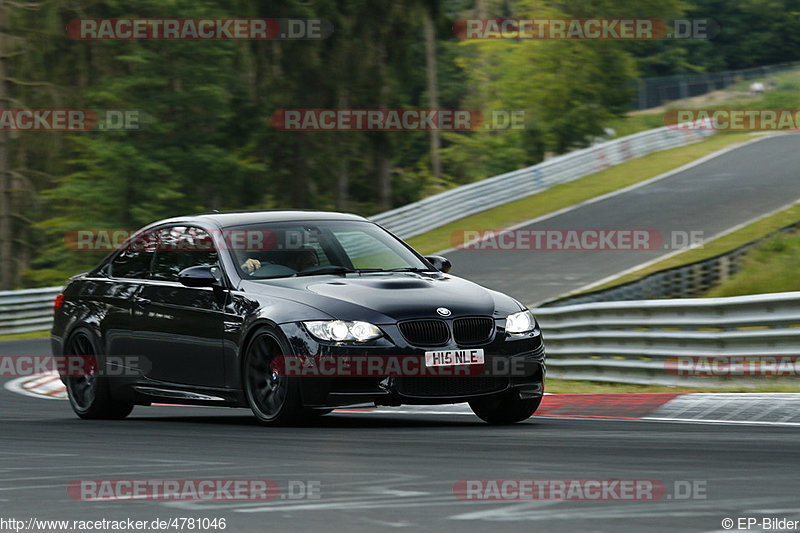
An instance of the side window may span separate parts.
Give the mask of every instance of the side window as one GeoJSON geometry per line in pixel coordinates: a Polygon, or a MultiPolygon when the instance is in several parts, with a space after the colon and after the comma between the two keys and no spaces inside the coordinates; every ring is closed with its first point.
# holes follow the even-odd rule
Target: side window
{"type": "Polygon", "coordinates": [[[111,267],[111,276],[119,278],[131,278],[144,279],[148,277],[153,252],[141,250],[123,250],[113,261],[111,267]]]}
{"type": "Polygon", "coordinates": [[[201,265],[216,265],[218,261],[218,253],[213,247],[213,241],[207,232],[199,228],[178,226],[168,228],[164,228],[158,231],[158,246],[153,264],[152,279],[170,281],[177,281],[179,273],[186,268],[201,265]]]}
{"type": "Polygon", "coordinates": [[[141,279],[148,279],[152,260],[155,252],[155,240],[152,234],[142,234],[135,237],[127,243],[127,247],[123,250],[115,257],[110,266],[110,276],[118,278],[141,279]]]}

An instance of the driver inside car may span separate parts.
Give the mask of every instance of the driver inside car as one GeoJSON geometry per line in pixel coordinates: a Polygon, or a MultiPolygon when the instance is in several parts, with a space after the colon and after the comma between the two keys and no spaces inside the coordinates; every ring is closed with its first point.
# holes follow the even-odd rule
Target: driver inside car
{"type": "MultiPolygon", "coordinates": [[[[306,248],[292,253],[282,261],[277,262],[291,268],[299,272],[319,265],[319,261],[315,249],[306,248]]],[[[251,257],[241,263],[241,269],[250,274],[261,268],[262,264],[261,260],[251,257]]]]}
{"type": "Polygon", "coordinates": [[[261,267],[261,262],[257,259],[253,258],[249,258],[240,265],[241,269],[249,273],[251,273],[257,270],[261,267]]]}

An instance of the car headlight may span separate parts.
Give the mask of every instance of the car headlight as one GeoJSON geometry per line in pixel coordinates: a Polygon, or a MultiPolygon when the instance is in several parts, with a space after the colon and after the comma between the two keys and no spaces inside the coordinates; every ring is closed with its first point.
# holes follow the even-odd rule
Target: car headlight
{"type": "Polygon", "coordinates": [[[382,333],[378,327],[370,323],[359,321],[351,321],[334,320],[330,321],[316,321],[302,322],[307,330],[315,337],[320,340],[341,342],[342,341],[352,341],[363,342],[381,337],[382,333]]]}
{"type": "Polygon", "coordinates": [[[534,316],[530,310],[525,310],[520,312],[509,315],[506,319],[506,332],[514,334],[520,334],[529,332],[535,329],[536,323],[534,316]]]}

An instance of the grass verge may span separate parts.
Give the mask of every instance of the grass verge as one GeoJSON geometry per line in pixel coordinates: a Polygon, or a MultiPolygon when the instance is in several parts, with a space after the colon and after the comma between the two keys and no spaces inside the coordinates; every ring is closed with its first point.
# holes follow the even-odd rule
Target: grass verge
{"type": "Polygon", "coordinates": [[[50,334],[50,330],[42,330],[40,331],[28,332],[24,333],[8,334],[4,334],[0,335],[0,342],[5,341],[18,340],[41,339],[49,338],[50,334]]]}
{"type": "MultiPolygon", "coordinates": [[[[797,273],[800,262],[800,234],[776,234],[748,252],[743,261],[742,269],[726,281],[706,293],[703,297],[724,297],[779,292],[796,291],[800,290],[800,278],[797,273]]],[[[795,220],[800,219],[800,214],[795,220]]]]}
{"type": "Polygon", "coordinates": [[[498,229],[514,225],[646,180],[672,170],[715,152],[744,142],[753,138],[745,133],[715,135],[703,141],[690,145],[653,153],[564,184],[558,185],[540,193],[464,218],[406,240],[412,246],[422,254],[429,254],[461,244],[463,240],[454,239],[462,229],[498,229]]]}

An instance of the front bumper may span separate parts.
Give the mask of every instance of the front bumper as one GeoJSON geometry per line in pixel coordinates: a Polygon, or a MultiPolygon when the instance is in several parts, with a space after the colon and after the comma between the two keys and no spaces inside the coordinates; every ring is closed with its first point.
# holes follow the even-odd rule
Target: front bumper
{"type": "Polygon", "coordinates": [[[418,362],[416,368],[424,368],[424,355],[427,350],[449,350],[480,348],[484,350],[486,360],[485,371],[477,375],[473,373],[450,376],[410,375],[326,376],[300,377],[300,386],[304,405],[314,408],[344,407],[363,404],[388,405],[417,404],[421,405],[459,403],[482,397],[505,393],[516,394],[522,398],[541,397],[544,391],[544,379],[546,372],[545,351],[540,331],[527,335],[511,336],[498,329],[490,340],[481,345],[460,346],[453,343],[433,348],[425,348],[409,345],[396,327],[380,325],[386,336],[364,345],[349,345],[341,343],[325,343],[315,340],[301,325],[292,323],[281,325],[295,355],[311,358],[313,360],[367,357],[390,357],[415,358],[418,362]]]}

